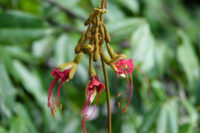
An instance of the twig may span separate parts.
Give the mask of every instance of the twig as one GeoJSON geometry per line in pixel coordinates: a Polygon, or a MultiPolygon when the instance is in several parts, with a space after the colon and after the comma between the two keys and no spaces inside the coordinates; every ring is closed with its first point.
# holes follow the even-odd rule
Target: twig
{"type": "MultiPolygon", "coordinates": [[[[101,54],[101,59],[104,75],[106,87],[107,102],[107,107],[108,121],[108,133],[112,133],[112,119],[111,112],[110,97],[110,93],[108,79],[107,71],[105,63],[102,55],[101,54]]],[[[102,0],[101,7],[103,10],[106,6],[107,9],[107,0],[102,0]]],[[[101,18],[101,21],[103,21],[103,15],[101,18]]]]}
{"type": "Polygon", "coordinates": [[[72,32],[70,31],[81,33],[83,32],[71,26],[67,25],[62,25],[50,19],[46,19],[47,22],[51,25],[55,27],[57,27],[66,31],[72,32]]]}
{"type": "Polygon", "coordinates": [[[81,16],[72,12],[71,10],[59,4],[53,0],[46,0],[47,2],[53,6],[58,8],[64,12],[69,16],[73,18],[77,18],[83,20],[84,20],[86,19],[81,16]]]}
{"type": "Polygon", "coordinates": [[[102,56],[101,55],[101,60],[103,68],[104,75],[106,88],[107,102],[107,107],[108,121],[108,133],[109,133],[113,132],[111,131],[112,127],[112,123],[111,112],[110,97],[109,85],[108,80],[107,70],[105,64],[105,63],[102,56]]]}

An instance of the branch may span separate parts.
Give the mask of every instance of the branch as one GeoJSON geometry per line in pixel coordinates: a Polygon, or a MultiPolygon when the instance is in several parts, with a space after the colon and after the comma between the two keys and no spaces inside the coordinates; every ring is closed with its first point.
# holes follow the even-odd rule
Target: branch
{"type": "Polygon", "coordinates": [[[81,33],[83,32],[71,26],[67,25],[62,25],[50,19],[46,19],[47,22],[51,25],[55,27],[57,27],[66,31],[71,32],[69,31],[81,33]]]}
{"type": "Polygon", "coordinates": [[[77,18],[83,20],[84,20],[86,19],[81,16],[72,12],[71,10],[63,6],[58,4],[58,3],[53,0],[46,0],[47,2],[53,6],[58,8],[64,12],[69,16],[73,18],[77,18]]]}

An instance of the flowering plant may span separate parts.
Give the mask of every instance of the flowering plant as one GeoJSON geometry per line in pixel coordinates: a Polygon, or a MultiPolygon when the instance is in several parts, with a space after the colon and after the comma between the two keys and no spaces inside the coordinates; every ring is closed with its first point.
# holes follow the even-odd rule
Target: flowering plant
{"type": "MultiPolygon", "coordinates": [[[[81,111],[82,117],[82,122],[81,126],[82,132],[87,132],[87,128],[85,122],[92,114],[88,114],[89,107],[93,102],[94,98],[97,97],[97,100],[95,104],[94,109],[95,109],[97,103],[100,97],[102,92],[106,89],[107,96],[108,114],[108,119],[109,125],[108,132],[111,133],[111,118],[110,99],[110,95],[108,82],[107,71],[105,65],[106,64],[112,68],[116,73],[118,77],[127,78],[127,88],[125,92],[122,100],[118,103],[118,107],[120,107],[120,103],[124,101],[129,96],[126,96],[129,89],[129,81],[131,85],[130,93],[130,97],[128,102],[126,106],[122,109],[122,113],[125,113],[130,102],[132,98],[133,86],[133,82],[132,73],[135,67],[139,69],[139,70],[143,72],[148,83],[148,89],[149,85],[148,79],[143,71],[139,67],[135,66],[132,59],[126,59],[126,55],[115,53],[110,44],[111,39],[108,30],[106,26],[103,22],[103,17],[106,12],[107,11],[103,8],[108,6],[106,0],[103,0],[101,7],[95,8],[94,7],[94,11],[85,22],[85,26],[88,26],[87,30],[83,32],[81,36],[75,49],[76,56],[74,60],[70,62],[60,65],[55,69],[53,70],[52,75],[54,79],[50,85],[48,92],[48,106],[51,110],[52,115],[55,117],[56,105],[59,104],[59,96],[61,85],[66,81],[72,80],[76,72],[78,65],[81,61],[84,54],[88,54],[90,58],[89,59],[89,73],[90,79],[86,88],[86,100],[81,111]],[[93,66],[93,61],[95,62],[99,61],[100,56],[102,63],[105,81],[106,88],[104,85],[99,79],[93,66]],[[59,84],[56,101],[53,99],[52,92],[56,83],[57,83],[59,79],[61,80],[59,84]],[[104,43],[106,46],[109,56],[104,53],[104,43]],[[130,81],[128,80],[130,76],[130,81]]],[[[119,93],[117,97],[121,97],[121,93],[119,93]]],[[[62,110],[62,106],[60,103],[60,107],[62,110]]]]}

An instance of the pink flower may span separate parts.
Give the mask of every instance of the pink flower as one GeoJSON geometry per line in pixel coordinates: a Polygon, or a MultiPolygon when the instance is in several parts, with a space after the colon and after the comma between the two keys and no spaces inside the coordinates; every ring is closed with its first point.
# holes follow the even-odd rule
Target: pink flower
{"type": "Polygon", "coordinates": [[[91,115],[92,116],[93,113],[95,109],[97,103],[100,97],[101,93],[101,92],[105,90],[105,87],[103,83],[101,83],[98,77],[99,76],[92,76],[90,81],[88,83],[88,87],[87,85],[86,91],[87,97],[84,105],[81,112],[82,112],[82,121],[81,128],[83,133],[83,129],[86,133],[87,132],[87,128],[85,123],[86,119],[90,117],[91,115]],[[88,111],[89,107],[92,103],[94,99],[95,98],[97,93],[99,93],[98,97],[97,95],[97,100],[94,107],[93,111],[90,115],[90,116],[88,116],[88,111]]]}
{"type": "MultiPolygon", "coordinates": [[[[123,108],[122,113],[125,113],[129,104],[130,104],[132,97],[133,88],[132,73],[135,67],[141,71],[144,75],[147,81],[148,85],[148,93],[149,91],[149,82],[147,77],[143,70],[136,66],[134,64],[132,59],[121,59],[116,62],[114,64],[117,70],[117,77],[119,76],[128,78],[127,79],[127,87],[125,92],[124,95],[123,100],[122,98],[121,102],[118,102],[118,106],[120,106],[120,103],[124,101],[127,97],[126,95],[129,90],[129,80],[128,75],[130,76],[131,80],[131,89],[129,95],[130,93],[130,96],[128,104],[123,108]]],[[[117,96],[118,98],[121,94],[120,92],[119,95],[117,96]]]]}
{"type": "MultiPolygon", "coordinates": [[[[60,90],[62,83],[66,81],[67,80],[69,80],[69,75],[71,68],[67,69],[61,72],[60,69],[53,69],[52,73],[52,77],[53,76],[55,77],[53,81],[52,81],[48,90],[48,107],[51,108],[51,113],[53,116],[54,117],[55,117],[55,113],[56,109],[55,107],[59,102],[59,98],[60,90]],[[55,86],[59,79],[61,79],[61,81],[60,81],[57,93],[57,98],[55,102],[52,95],[52,94],[54,86],[55,86]]],[[[62,108],[62,106],[60,103],[60,108],[62,108]]]]}

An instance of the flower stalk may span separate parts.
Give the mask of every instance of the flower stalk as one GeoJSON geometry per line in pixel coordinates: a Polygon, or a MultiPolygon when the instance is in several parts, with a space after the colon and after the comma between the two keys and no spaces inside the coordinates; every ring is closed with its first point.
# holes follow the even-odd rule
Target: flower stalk
{"type": "Polygon", "coordinates": [[[107,101],[107,107],[108,121],[108,133],[111,133],[112,131],[112,117],[111,112],[110,97],[110,93],[108,79],[107,71],[105,63],[102,54],[101,56],[102,65],[103,69],[104,75],[106,87],[106,91],[107,101]]]}

